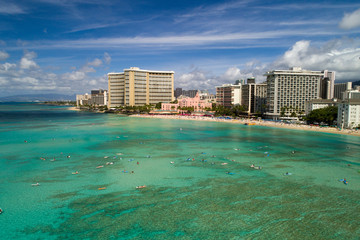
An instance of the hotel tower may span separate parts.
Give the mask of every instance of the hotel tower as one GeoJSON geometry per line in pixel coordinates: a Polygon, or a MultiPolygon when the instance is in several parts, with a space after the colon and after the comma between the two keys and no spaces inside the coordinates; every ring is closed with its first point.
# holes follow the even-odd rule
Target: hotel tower
{"type": "Polygon", "coordinates": [[[124,72],[120,73],[108,73],[108,88],[109,92],[108,107],[110,108],[120,106],[138,106],[152,104],[156,104],[160,102],[167,103],[174,100],[174,71],[163,71],[143,70],[132,66],[130,69],[124,69],[124,72]]]}
{"type": "Polygon", "coordinates": [[[288,70],[275,70],[266,73],[267,79],[267,108],[266,115],[271,118],[276,119],[280,117],[281,113],[288,115],[292,112],[296,112],[296,114],[303,115],[305,114],[305,110],[306,102],[315,99],[329,99],[333,98],[335,76],[335,72],[331,72],[326,70],[322,71],[311,71],[303,70],[297,66],[288,70]]]}

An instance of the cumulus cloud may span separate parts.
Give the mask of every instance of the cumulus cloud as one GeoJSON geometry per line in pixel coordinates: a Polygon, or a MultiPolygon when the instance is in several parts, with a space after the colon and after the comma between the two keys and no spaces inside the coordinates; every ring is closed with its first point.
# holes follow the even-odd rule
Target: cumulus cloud
{"type": "Polygon", "coordinates": [[[3,51],[0,51],[0,61],[2,61],[6,60],[9,56],[9,54],[3,51]]]}
{"type": "Polygon", "coordinates": [[[92,61],[86,63],[78,68],[75,67],[72,71],[60,74],[49,72],[46,71],[37,64],[34,59],[38,56],[35,52],[28,52],[26,51],[19,61],[19,64],[8,62],[0,64],[0,88],[6,88],[7,94],[16,94],[19,92],[32,92],[47,91],[56,92],[79,93],[77,94],[87,92],[93,88],[105,88],[107,84],[106,76],[90,76],[96,71],[95,67],[103,65],[100,59],[96,58],[92,61]]]}
{"type": "Polygon", "coordinates": [[[16,64],[6,63],[2,64],[0,66],[0,73],[7,73],[9,70],[14,69],[16,68],[16,64]]]}
{"type": "Polygon", "coordinates": [[[62,79],[64,80],[79,81],[84,80],[86,76],[86,73],[81,71],[74,71],[70,73],[66,73],[62,75],[62,79]]]}
{"type": "Polygon", "coordinates": [[[320,47],[312,46],[310,41],[301,41],[297,42],[276,61],[270,66],[276,68],[288,69],[289,67],[298,66],[302,67],[303,69],[314,70],[323,70],[325,69],[335,71],[337,72],[337,79],[348,80],[355,80],[360,78],[359,74],[360,64],[360,39],[345,39],[338,39],[328,42],[320,47]]]}
{"type": "Polygon", "coordinates": [[[238,80],[241,76],[240,69],[236,67],[231,67],[227,69],[223,76],[223,78],[230,80],[228,81],[233,81],[238,80]]]}
{"type": "Polygon", "coordinates": [[[346,13],[343,18],[339,24],[340,28],[345,29],[351,29],[355,28],[360,27],[360,9],[357,10],[351,13],[346,13]]]}
{"type": "Polygon", "coordinates": [[[33,59],[37,57],[36,53],[34,52],[25,52],[24,56],[21,58],[20,63],[20,68],[25,69],[37,68],[39,67],[35,61],[33,59]]]}

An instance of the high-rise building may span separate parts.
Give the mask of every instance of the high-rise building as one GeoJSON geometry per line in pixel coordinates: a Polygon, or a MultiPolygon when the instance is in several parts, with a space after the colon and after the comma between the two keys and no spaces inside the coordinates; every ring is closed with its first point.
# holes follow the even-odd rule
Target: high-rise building
{"type": "Polygon", "coordinates": [[[334,84],[334,98],[341,99],[342,99],[343,95],[342,97],[343,92],[345,92],[347,90],[351,90],[352,88],[352,82],[348,82],[344,83],[340,83],[334,84]]]}
{"type": "Polygon", "coordinates": [[[129,69],[124,69],[124,72],[120,73],[108,73],[108,78],[109,94],[108,105],[109,107],[124,106],[139,106],[149,104],[156,104],[160,102],[170,102],[174,100],[174,71],[163,71],[143,70],[136,67],[132,67],[129,69]]]}
{"type": "Polygon", "coordinates": [[[242,97],[241,90],[242,86],[240,82],[239,84],[233,84],[235,85],[229,84],[224,84],[221,86],[217,86],[216,89],[216,104],[219,105],[230,108],[234,105],[240,105],[241,103],[241,95],[242,97]]]}
{"type": "Polygon", "coordinates": [[[322,80],[321,78],[320,96],[323,99],[333,99],[334,97],[334,88],[335,76],[335,72],[326,70],[324,70],[320,73],[323,73],[322,80]]]}
{"type": "Polygon", "coordinates": [[[255,82],[255,78],[249,78],[246,84],[242,86],[242,98],[241,96],[242,101],[241,105],[246,107],[247,109],[248,114],[260,113],[264,113],[266,109],[267,85],[266,83],[256,84],[255,82]]]}
{"type": "Polygon", "coordinates": [[[292,113],[303,115],[305,112],[306,102],[313,99],[331,98],[333,89],[332,85],[335,78],[335,73],[327,71],[311,71],[303,70],[297,66],[288,70],[274,70],[266,73],[267,79],[267,108],[266,115],[271,118],[276,119],[282,115],[284,116],[288,116],[292,113]]]}

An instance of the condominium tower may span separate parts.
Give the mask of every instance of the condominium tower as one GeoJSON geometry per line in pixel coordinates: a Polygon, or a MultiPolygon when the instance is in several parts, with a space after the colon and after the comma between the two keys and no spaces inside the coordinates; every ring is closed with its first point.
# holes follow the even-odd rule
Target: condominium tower
{"type": "Polygon", "coordinates": [[[289,115],[293,112],[297,114],[304,115],[305,113],[306,102],[313,99],[328,99],[333,97],[333,93],[335,77],[335,72],[323,71],[311,71],[303,70],[298,67],[287,70],[275,70],[266,73],[267,79],[267,109],[266,114],[268,117],[276,119],[282,115],[289,115]]]}
{"type": "Polygon", "coordinates": [[[143,70],[132,66],[130,69],[124,69],[124,72],[120,73],[108,73],[108,86],[109,94],[108,105],[109,107],[124,106],[139,106],[149,104],[156,104],[160,102],[170,102],[174,100],[174,71],[161,71],[143,70]]]}

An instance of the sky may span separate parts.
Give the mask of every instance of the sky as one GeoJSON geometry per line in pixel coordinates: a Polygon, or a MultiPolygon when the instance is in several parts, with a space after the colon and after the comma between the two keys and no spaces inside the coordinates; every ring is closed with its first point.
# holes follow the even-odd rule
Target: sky
{"type": "Polygon", "coordinates": [[[90,93],[92,89],[107,89],[107,72],[120,72],[131,67],[137,67],[148,70],[158,70],[175,71],[175,88],[207,90],[214,92],[216,86],[255,76],[257,82],[266,81],[264,74],[268,71],[279,69],[288,69],[294,66],[309,70],[325,70],[336,71],[336,81],[349,81],[360,80],[360,1],[288,1],[242,0],[238,1],[192,0],[117,0],[0,0],[0,97],[21,94],[40,94],[45,93],[78,94],[90,93]]]}

